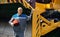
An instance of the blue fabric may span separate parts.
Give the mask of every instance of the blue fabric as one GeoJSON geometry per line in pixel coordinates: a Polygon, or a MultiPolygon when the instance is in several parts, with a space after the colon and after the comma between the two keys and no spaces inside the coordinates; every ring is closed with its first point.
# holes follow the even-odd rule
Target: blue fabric
{"type": "Polygon", "coordinates": [[[18,14],[14,14],[12,17],[12,18],[21,17],[27,17],[26,14],[17,15],[19,14],[17,13],[18,14]]]}
{"type": "Polygon", "coordinates": [[[13,28],[16,35],[14,36],[19,37],[24,37],[24,30],[21,30],[20,26],[14,26],[13,28]]]}
{"type": "Polygon", "coordinates": [[[25,14],[17,15],[19,14],[15,14],[11,17],[13,18],[14,18],[14,19],[18,17],[20,22],[19,21],[19,25],[18,26],[14,26],[13,28],[15,33],[16,33],[16,37],[24,37],[24,32],[27,22],[26,24],[27,19],[26,21],[27,17],[25,14]]]}

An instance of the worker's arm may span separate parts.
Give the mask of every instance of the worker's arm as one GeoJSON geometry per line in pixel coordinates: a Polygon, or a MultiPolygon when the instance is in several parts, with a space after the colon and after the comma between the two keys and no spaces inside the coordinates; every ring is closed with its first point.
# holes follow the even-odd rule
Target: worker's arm
{"type": "Polygon", "coordinates": [[[31,15],[27,16],[27,21],[31,20],[33,12],[34,12],[34,9],[32,9],[30,14],[31,15]]]}
{"type": "Polygon", "coordinates": [[[14,26],[13,22],[12,22],[14,18],[11,18],[9,22],[10,25],[13,26],[14,26]]]}
{"type": "Polygon", "coordinates": [[[27,16],[27,21],[31,20],[31,15],[29,16],[27,16]]]}
{"type": "Polygon", "coordinates": [[[31,20],[32,16],[34,10],[32,9],[30,14],[31,15],[27,16],[27,21],[31,20]]]}

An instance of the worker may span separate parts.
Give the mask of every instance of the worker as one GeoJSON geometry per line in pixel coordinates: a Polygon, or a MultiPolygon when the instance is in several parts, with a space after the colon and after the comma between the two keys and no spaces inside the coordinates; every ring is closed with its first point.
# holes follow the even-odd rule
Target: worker
{"type": "Polygon", "coordinates": [[[17,11],[19,13],[14,14],[9,22],[9,23],[13,28],[14,31],[16,35],[16,37],[24,37],[24,33],[26,26],[27,22],[25,21],[27,21],[31,18],[31,14],[30,16],[25,15],[27,14],[22,14],[23,10],[20,6],[17,11]]]}

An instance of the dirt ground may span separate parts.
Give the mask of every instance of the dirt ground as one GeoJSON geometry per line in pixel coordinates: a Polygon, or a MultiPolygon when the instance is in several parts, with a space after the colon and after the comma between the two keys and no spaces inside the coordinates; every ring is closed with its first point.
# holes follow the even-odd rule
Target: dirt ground
{"type": "MultiPolygon", "coordinates": [[[[12,28],[8,23],[9,22],[0,22],[0,37],[15,37],[14,34],[14,32],[12,28]]],[[[26,28],[24,35],[25,33],[25,37],[31,37],[31,25],[27,25],[27,30],[26,28]]]]}

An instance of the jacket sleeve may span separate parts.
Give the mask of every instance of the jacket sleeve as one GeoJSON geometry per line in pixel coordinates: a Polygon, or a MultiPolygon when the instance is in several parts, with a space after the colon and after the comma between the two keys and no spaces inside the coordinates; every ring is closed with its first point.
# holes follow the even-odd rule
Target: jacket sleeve
{"type": "Polygon", "coordinates": [[[13,22],[12,22],[14,18],[11,18],[9,22],[9,23],[12,27],[14,25],[13,22]]]}
{"type": "Polygon", "coordinates": [[[27,16],[27,21],[31,20],[31,15],[29,16],[27,16]]]}

